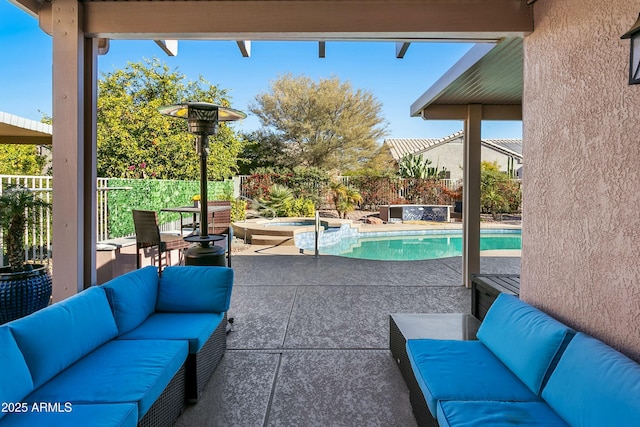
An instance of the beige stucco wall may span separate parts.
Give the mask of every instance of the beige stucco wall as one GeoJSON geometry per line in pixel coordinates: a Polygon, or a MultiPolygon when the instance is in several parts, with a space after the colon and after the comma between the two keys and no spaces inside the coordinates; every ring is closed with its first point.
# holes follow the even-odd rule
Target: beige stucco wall
{"type": "MultiPolygon", "coordinates": [[[[431,160],[431,167],[437,167],[440,171],[444,166],[450,173],[450,179],[455,180],[463,180],[463,171],[462,167],[463,161],[463,139],[459,138],[450,142],[445,143],[424,151],[415,154],[422,154],[425,159],[431,160]]],[[[503,154],[483,145],[481,148],[481,161],[497,162],[501,171],[508,172],[508,161],[509,157],[503,154]]],[[[516,163],[515,168],[517,169],[521,166],[516,163]]]]}
{"type": "Polygon", "coordinates": [[[619,40],[635,21],[640,11],[640,2],[625,0],[541,0],[534,4],[535,32],[525,39],[524,93],[523,110],[525,171],[521,297],[580,330],[590,333],[640,361],[640,85],[628,86],[629,40],[619,40]]]}

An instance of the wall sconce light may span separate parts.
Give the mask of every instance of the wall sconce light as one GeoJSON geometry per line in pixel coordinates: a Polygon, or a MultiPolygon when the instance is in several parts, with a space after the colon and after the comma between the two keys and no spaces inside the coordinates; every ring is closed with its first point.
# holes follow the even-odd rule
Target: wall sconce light
{"type": "Polygon", "coordinates": [[[629,84],[640,84],[640,15],[630,30],[625,33],[621,38],[624,39],[630,39],[630,57],[629,80],[629,84]]]}

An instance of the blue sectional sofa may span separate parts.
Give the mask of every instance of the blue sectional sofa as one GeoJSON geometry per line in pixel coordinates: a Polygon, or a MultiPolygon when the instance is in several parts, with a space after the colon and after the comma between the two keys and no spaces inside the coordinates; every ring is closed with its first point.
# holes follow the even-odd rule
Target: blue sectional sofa
{"type": "Polygon", "coordinates": [[[233,270],[225,267],[178,266],[165,268],[160,278],[155,267],[147,267],[121,276],[101,286],[96,286],[26,317],[0,326],[0,401],[3,405],[0,414],[0,426],[171,426],[184,409],[186,401],[196,401],[226,348],[226,312],[229,306],[233,282],[233,270]]]}
{"type": "Polygon", "coordinates": [[[407,382],[410,389],[410,399],[418,425],[450,427],[475,426],[490,426],[495,427],[516,425],[539,426],[640,426],[640,365],[601,342],[583,333],[578,333],[542,312],[513,296],[501,294],[491,307],[477,333],[477,341],[421,339],[407,340],[406,347],[414,378],[407,382]]]}

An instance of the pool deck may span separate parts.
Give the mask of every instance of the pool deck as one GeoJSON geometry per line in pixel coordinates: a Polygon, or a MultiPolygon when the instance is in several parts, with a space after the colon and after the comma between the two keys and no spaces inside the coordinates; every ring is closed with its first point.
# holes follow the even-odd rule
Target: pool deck
{"type": "MultiPolygon", "coordinates": [[[[295,247],[250,247],[233,255],[235,282],[229,316],[234,318],[233,330],[228,336],[228,349],[198,404],[189,406],[175,425],[184,426],[415,426],[406,387],[388,348],[388,317],[390,313],[445,313],[470,311],[470,290],[461,286],[461,257],[421,261],[373,261],[303,254],[295,247]]],[[[520,257],[481,257],[481,271],[488,273],[520,273],[520,257]]]]}

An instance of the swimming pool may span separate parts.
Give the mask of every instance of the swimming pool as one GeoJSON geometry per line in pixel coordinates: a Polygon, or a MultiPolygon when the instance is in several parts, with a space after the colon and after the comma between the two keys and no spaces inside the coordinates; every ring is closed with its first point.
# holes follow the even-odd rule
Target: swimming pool
{"type": "MultiPolygon", "coordinates": [[[[336,244],[319,247],[320,254],[335,255],[353,258],[376,260],[388,260],[403,261],[433,259],[458,256],[462,256],[462,231],[425,230],[419,234],[386,233],[386,235],[378,233],[375,237],[366,237],[366,233],[340,239],[336,244]]],[[[480,250],[521,250],[521,230],[508,230],[481,230],[480,250]]]]}
{"type": "MultiPolygon", "coordinates": [[[[276,221],[278,220],[270,222],[264,222],[263,225],[265,227],[315,227],[315,220],[284,221],[276,221]]],[[[320,221],[320,227],[325,229],[328,228],[328,223],[325,221],[320,221]]]]}
{"type": "Polygon", "coordinates": [[[298,227],[299,226],[314,226],[315,222],[316,221],[310,220],[308,221],[282,221],[266,222],[262,225],[266,226],[264,227],[282,226],[298,227]]]}

